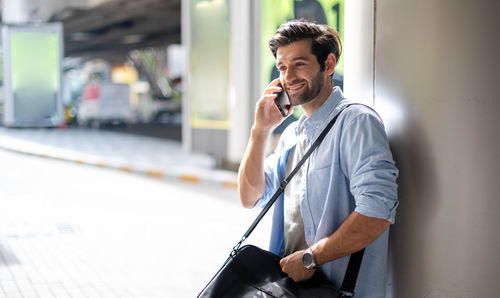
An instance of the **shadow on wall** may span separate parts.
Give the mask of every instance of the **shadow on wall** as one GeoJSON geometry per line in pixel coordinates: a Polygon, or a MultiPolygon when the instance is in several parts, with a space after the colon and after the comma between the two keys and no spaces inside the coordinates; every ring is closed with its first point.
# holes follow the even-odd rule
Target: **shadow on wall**
{"type": "MultiPolygon", "coordinates": [[[[390,261],[392,269],[392,277],[394,297],[410,297],[405,294],[401,296],[405,289],[413,288],[415,278],[425,280],[425,260],[429,259],[424,257],[429,248],[424,240],[426,232],[433,228],[431,219],[437,217],[437,204],[439,204],[439,196],[437,186],[437,176],[428,141],[415,115],[406,114],[405,129],[400,129],[396,135],[389,136],[392,153],[399,171],[398,186],[398,194],[400,203],[397,210],[396,224],[391,227],[390,238],[390,261]]],[[[424,297],[425,293],[412,292],[411,297],[424,297]]]]}

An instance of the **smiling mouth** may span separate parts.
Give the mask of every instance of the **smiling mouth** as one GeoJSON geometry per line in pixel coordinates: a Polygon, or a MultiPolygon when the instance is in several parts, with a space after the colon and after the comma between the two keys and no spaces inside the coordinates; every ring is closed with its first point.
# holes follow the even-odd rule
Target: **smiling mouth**
{"type": "Polygon", "coordinates": [[[306,83],[300,83],[302,84],[298,84],[292,87],[288,86],[287,87],[287,91],[292,94],[295,93],[302,88],[305,84],[306,83]]]}

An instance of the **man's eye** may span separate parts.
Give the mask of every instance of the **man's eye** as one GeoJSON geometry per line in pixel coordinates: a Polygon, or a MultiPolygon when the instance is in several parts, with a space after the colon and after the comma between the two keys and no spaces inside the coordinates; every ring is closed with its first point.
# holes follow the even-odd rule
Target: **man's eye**
{"type": "Polygon", "coordinates": [[[286,67],[278,67],[278,69],[280,72],[284,72],[286,69],[286,67]]]}

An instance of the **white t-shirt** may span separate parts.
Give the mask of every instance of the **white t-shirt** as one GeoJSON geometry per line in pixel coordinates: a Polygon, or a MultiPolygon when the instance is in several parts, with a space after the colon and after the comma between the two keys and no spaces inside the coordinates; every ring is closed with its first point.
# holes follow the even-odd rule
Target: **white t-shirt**
{"type": "MultiPolygon", "coordinates": [[[[305,196],[306,168],[304,164],[298,171],[285,188],[284,201],[284,229],[285,255],[288,255],[296,251],[304,249],[308,247],[305,238],[304,226],[300,208],[300,201],[305,196]]],[[[287,177],[304,155],[306,150],[306,136],[302,130],[298,137],[296,148],[290,151],[286,171],[287,177]]]]}

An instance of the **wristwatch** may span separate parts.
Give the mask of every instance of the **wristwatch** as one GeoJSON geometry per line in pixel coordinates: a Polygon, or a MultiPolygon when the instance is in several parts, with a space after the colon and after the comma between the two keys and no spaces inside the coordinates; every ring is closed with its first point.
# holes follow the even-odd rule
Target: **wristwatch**
{"type": "Polygon", "coordinates": [[[316,263],[313,256],[311,248],[308,248],[304,253],[302,257],[302,262],[305,268],[309,270],[314,269],[319,267],[316,263]]]}

